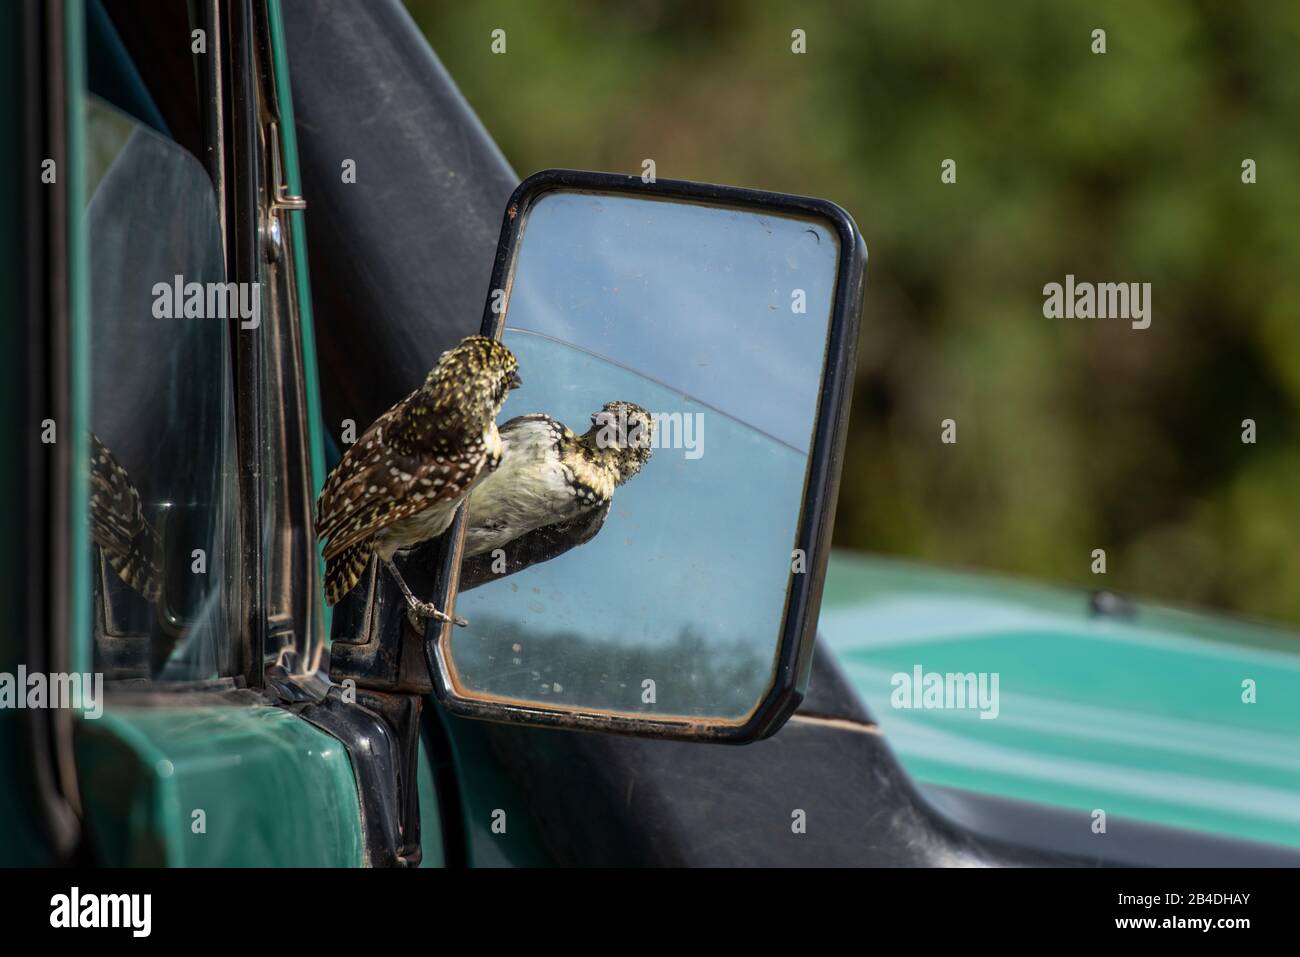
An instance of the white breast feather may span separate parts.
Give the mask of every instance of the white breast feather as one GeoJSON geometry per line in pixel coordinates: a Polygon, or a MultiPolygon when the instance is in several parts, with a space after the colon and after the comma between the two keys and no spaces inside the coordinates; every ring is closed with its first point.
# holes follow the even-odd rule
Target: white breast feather
{"type": "Polygon", "coordinates": [[[557,423],[545,416],[530,416],[502,431],[503,454],[500,466],[476,487],[469,501],[465,556],[473,556],[497,548],[534,529],[573,517],[582,510],[569,485],[568,474],[555,449],[557,423]]]}

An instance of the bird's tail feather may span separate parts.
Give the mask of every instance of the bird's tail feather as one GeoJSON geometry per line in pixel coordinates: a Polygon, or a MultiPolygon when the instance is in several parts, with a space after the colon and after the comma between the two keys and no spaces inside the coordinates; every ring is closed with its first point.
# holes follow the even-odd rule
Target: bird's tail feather
{"type": "Polygon", "coordinates": [[[124,548],[106,548],[101,545],[101,553],[125,583],[151,603],[155,603],[160,599],[162,590],[161,541],[151,526],[143,522],[141,530],[124,548]]]}
{"type": "Polygon", "coordinates": [[[357,585],[369,564],[373,550],[373,543],[368,539],[353,544],[328,560],[326,564],[325,587],[327,604],[331,606],[336,604],[357,585]]]}

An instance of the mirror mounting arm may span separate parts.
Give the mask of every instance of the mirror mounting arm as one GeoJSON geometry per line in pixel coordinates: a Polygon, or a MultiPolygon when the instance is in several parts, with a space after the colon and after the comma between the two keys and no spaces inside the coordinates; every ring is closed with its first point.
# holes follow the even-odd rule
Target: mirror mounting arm
{"type": "MultiPolygon", "coordinates": [[[[360,755],[368,776],[364,799],[375,804],[369,815],[376,823],[368,838],[367,857],[373,865],[418,866],[420,859],[420,815],[417,778],[421,717],[425,697],[434,689],[425,658],[425,636],[413,628],[406,614],[407,606],[393,578],[374,562],[358,586],[334,609],[329,674],[334,685],[325,708],[312,708],[307,720],[330,723],[331,734],[355,724],[361,729],[355,737],[381,727],[388,746],[379,757],[360,755]]],[[[399,561],[405,578],[422,594],[432,593],[450,543],[450,535],[421,545],[399,561]]]]}

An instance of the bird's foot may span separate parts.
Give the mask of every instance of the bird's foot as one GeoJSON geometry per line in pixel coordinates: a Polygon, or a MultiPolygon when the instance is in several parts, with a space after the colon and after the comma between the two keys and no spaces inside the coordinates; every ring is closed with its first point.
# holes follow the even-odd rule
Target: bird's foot
{"type": "Polygon", "coordinates": [[[421,601],[414,599],[409,602],[408,619],[416,630],[421,631],[426,620],[431,619],[443,622],[452,622],[457,625],[463,627],[468,625],[468,621],[460,616],[451,616],[438,609],[434,603],[421,601]]]}
{"type": "Polygon", "coordinates": [[[417,599],[391,559],[381,559],[396,581],[408,605],[408,619],[417,632],[423,631],[424,622],[429,619],[445,622],[452,622],[463,627],[468,625],[468,621],[458,616],[452,617],[438,609],[434,603],[417,599]]]}

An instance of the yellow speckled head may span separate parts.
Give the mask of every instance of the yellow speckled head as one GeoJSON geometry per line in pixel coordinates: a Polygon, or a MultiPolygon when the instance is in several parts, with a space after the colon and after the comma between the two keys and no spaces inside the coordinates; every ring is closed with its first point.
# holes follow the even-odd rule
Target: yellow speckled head
{"type": "Polygon", "coordinates": [[[592,414],[592,422],[596,427],[607,426],[606,433],[610,440],[607,444],[613,447],[639,449],[650,449],[652,443],[655,423],[651,414],[637,404],[620,400],[614,400],[605,403],[600,411],[592,414]]]}
{"type": "Polygon", "coordinates": [[[482,414],[495,419],[510,390],[522,384],[518,371],[518,360],[508,348],[496,340],[480,336],[471,336],[464,339],[454,348],[443,353],[437,365],[429,374],[424,387],[433,396],[435,408],[442,411],[463,411],[469,414],[482,414]]]}
{"type": "Polygon", "coordinates": [[[620,400],[605,402],[601,410],[592,415],[593,430],[589,435],[593,435],[596,447],[605,451],[611,464],[617,472],[617,483],[621,484],[636,474],[651,457],[655,425],[653,415],[637,404],[620,400]]]}

